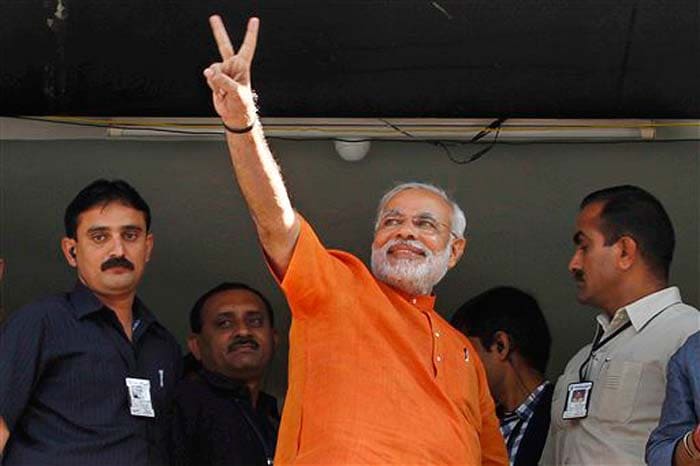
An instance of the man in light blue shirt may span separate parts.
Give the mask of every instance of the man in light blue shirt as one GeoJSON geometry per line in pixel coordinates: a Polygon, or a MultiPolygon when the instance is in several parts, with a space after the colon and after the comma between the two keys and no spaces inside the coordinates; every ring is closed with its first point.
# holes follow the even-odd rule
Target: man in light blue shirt
{"type": "Polygon", "coordinates": [[[700,362],[698,358],[700,354],[700,332],[690,336],[682,347],[672,357],[668,365],[666,395],[659,425],[652,433],[646,448],[646,460],[650,466],[682,466],[700,464],[700,453],[692,435],[700,420],[700,362]]]}

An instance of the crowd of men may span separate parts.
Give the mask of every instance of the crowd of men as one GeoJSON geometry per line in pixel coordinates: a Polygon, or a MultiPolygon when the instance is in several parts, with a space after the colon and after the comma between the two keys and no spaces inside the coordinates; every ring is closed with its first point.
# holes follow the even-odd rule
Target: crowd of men
{"type": "Polygon", "coordinates": [[[265,374],[278,343],[273,310],[267,298],[249,284],[225,282],[204,293],[191,308],[187,358],[183,360],[179,345],[136,294],[154,245],[150,208],[136,190],[124,181],[97,180],[83,189],[67,207],[61,251],[78,276],[74,290],[33,303],[12,313],[0,328],[0,457],[2,466],[68,465],[443,464],[481,465],[642,464],[683,466],[700,463],[700,361],[700,313],[681,301],[679,289],[669,286],[669,270],[675,246],[675,232],[662,204],[647,191],[630,185],[599,190],[585,197],[578,212],[570,270],[577,286],[577,300],[599,309],[595,339],[574,356],[555,385],[545,378],[552,337],[536,298],[513,287],[496,287],[468,300],[447,322],[435,309],[434,287],[465,253],[467,220],[463,210],[438,186],[415,182],[390,188],[379,202],[369,268],[350,253],[325,248],[308,221],[294,210],[257,115],[250,78],[259,22],[251,18],[243,43],[236,54],[219,17],[210,19],[222,60],[204,70],[215,108],[224,123],[234,174],[252,216],[267,264],[285,295],[291,312],[288,390],[281,419],[275,398],[263,391],[265,374]]]}

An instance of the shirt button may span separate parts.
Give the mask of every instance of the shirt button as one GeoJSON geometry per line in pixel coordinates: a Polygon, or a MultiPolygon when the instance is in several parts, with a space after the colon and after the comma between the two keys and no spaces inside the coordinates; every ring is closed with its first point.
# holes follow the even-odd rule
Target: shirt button
{"type": "Polygon", "coordinates": [[[438,361],[436,362],[440,362],[442,361],[442,357],[441,356],[437,356],[436,360],[438,361]]]}
{"type": "Polygon", "coordinates": [[[415,298],[414,297],[411,301],[413,305],[414,303],[414,306],[417,302],[417,299],[415,298]]]}
{"type": "Polygon", "coordinates": [[[434,332],[434,336],[437,338],[441,337],[440,336],[440,332],[439,331],[435,331],[437,332],[434,332]]]}

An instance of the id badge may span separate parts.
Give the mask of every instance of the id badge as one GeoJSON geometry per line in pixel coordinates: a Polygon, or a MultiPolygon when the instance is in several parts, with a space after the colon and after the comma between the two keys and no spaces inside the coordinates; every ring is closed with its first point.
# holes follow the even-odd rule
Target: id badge
{"type": "Polygon", "coordinates": [[[567,396],[564,411],[561,418],[565,420],[580,419],[587,417],[593,383],[589,381],[583,381],[585,382],[572,383],[568,385],[567,396]]]}
{"type": "Polygon", "coordinates": [[[142,417],[155,417],[155,413],[152,404],[150,389],[150,382],[148,379],[130,378],[125,379],[129,394],[130,410],[131,415],[142,417]]]}

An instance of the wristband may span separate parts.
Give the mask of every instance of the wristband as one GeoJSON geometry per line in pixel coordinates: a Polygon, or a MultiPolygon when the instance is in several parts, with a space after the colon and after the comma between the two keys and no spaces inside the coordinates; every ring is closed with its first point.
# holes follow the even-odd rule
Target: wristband
{"type": "Polygon", "coordinates": [[[685,450],[688,457],[694,460],[700,459],[700,455],[695,447],[693,440],[691,437],[693,435],[693,431],[689,431],[683,436],[682,440],[683,446],[685,450]],[[690,442],[693,442],[692,449],[690,443],[690,442]]]}
{"type": "Polygon", "coordinates": [[[256,124],[257,120],[254,120],[250,125],[243,128],[235,128],[229,127],[222,119],[222,123],[225,129],[229,132],[236,134],[244,134],[250,132],[256,124]]]}

